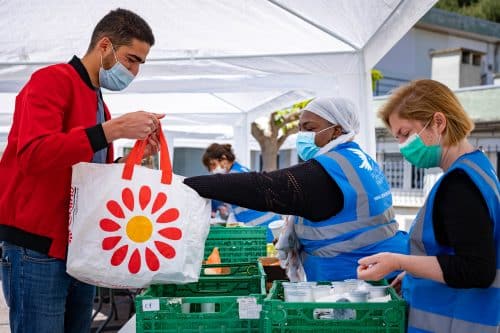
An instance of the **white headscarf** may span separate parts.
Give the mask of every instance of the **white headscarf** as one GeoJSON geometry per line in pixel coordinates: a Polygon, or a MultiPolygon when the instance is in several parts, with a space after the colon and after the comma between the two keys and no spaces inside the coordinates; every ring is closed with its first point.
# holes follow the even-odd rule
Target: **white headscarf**
{"type": "Polygon", "coordinates": [[[359,131],[359,120],[356,107],[353,102],[344,98],[323,97],[321,98],[317,98],[310,102],[303,110],[311,112],[330,122],[331,123],[340,125],[345,133],[330,142],[320,149],[316,156],[318,156],[330,150],[340,144],[351,140],[359,131]]]}

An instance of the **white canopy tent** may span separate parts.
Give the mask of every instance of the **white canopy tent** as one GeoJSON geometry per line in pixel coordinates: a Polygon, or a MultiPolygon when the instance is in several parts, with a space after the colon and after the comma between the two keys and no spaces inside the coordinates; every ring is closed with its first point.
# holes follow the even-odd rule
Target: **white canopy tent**
{"type": "Polygon", "coordinates": [[[119,7],[133,10],[147,20],[155,33],[156,43],[136,80],[122,93],[108,93],[105,98],[114,116],[139,109],[168,114],[162,122],[171,139],[187,142],[192,139],[228,140],[233,142],[239,160],[245,164],[249,159],[251,142],[250,123],[258,117],[303,99],[319,95],[336,95],[352,98],[360,108],[361,130],[357,141],[372,154],[375,150],[374,118],[371,106],[371,81],[370,70],[380,59],[432,6],[437,0],[220,0],[108,1],[89,0],[71,1],[11,1],[0,2],[0,29],[3,33],[0,38],[0,132],[10,125],[14,96],[37,68],[55,63],[68,61],[74,53],[81,57],[87,49],[92,30],[99,19],[112,9],[119,7]]]}

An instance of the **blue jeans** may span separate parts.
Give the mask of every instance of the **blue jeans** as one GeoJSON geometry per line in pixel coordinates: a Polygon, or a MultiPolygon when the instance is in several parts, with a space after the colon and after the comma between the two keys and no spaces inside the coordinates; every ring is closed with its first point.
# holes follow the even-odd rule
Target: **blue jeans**
{"type": "Polygon", "coordinates": [[[3,247],[2,259],[0,263],[1,267],[3,293],[9,309],[10,328],[12,333],[86,333],[90,332],[93,301],[95,293],[95,287],[76,280],[67,274],[65,261],[53,258],[38,252],[4,242],[3,247]]]}

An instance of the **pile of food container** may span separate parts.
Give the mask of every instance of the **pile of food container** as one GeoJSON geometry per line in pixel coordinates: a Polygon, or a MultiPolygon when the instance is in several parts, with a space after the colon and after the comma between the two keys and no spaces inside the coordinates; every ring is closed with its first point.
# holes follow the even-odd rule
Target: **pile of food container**
{"type": "MultiPolygon", "coordinates": [[[[305,302],[330,303],[342,302],[343,303],[388,302],[392,299],[388,292],[388,285],[373,285],[361,280],[349,279],[344,281],[324,282],[299,282],[295,283],[289,282],[282,282],[285,302],[294,302],[301,303],[305,302]]],[[[356,311],[353,309],[316,309],[314,312],[314,319],[356,319],[356,311]]]]}

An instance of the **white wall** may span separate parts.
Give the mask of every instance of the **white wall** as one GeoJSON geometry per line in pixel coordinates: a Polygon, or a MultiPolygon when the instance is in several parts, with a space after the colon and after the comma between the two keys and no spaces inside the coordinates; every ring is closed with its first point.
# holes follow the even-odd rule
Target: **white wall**
{"type": "Polygon", "coordinates": [[[457,51],[452,54],[444,54],[434,55],[432,59],[432,69],[430,78],[439,81],[444,84],[453,90],[460,88],[460,79],[461,57],[461,51],[457,51]]]}
{"type": "Polygon", "coordinates": [[[380,60],[375,67],[380,70],[386,76],[404,79],[427,78],[431,77],[431,61],[430,52],[436,50],[461,47],[487,53],[485,60],[492,63],[494,47],[485,42],[470,39],[414,27],[380,60]]]}

